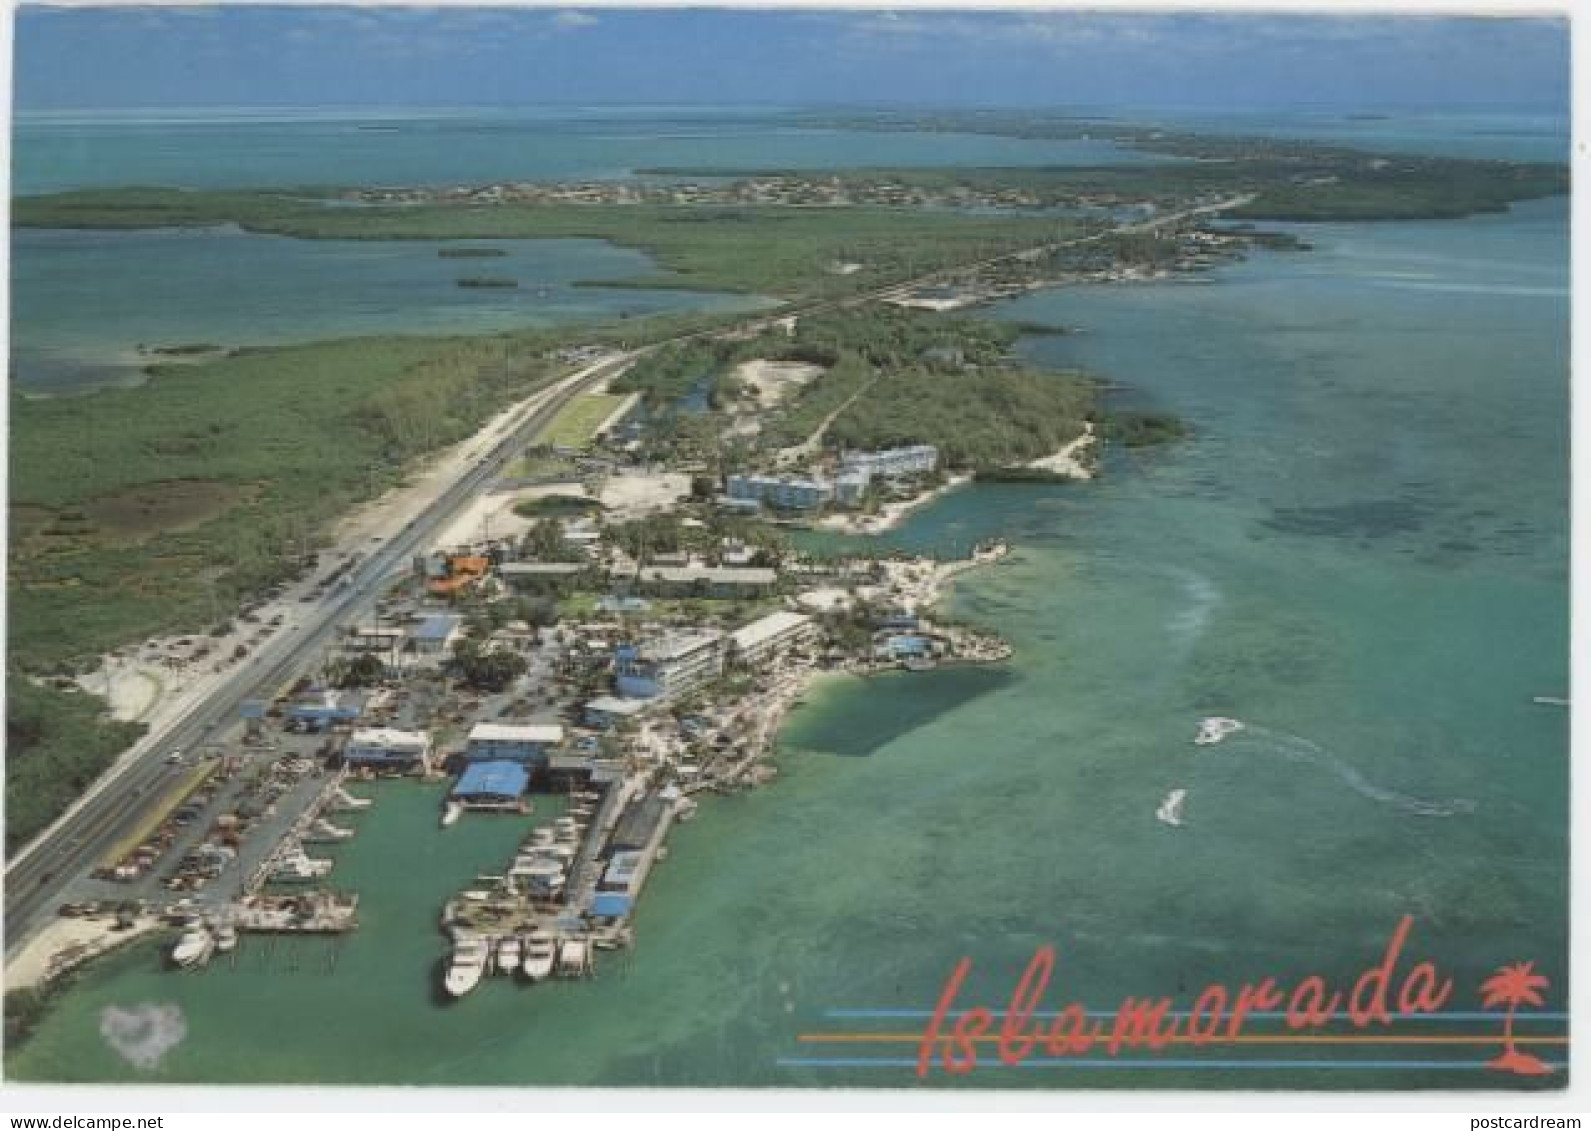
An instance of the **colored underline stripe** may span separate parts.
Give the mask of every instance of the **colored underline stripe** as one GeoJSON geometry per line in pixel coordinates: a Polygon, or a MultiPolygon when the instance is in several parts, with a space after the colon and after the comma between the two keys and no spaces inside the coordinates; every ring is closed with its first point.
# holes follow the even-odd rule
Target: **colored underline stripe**
{"type": "MultiPolygon", "coordinates": [[[[1196,1038],[1186,1035],[1167,1037],[1165,1043],[1206,1045],[1213,1046],[1239,1044],[1344,1044],[1348,1045],[1457,1044],[1495,1046],[1500,1049],[1503,1042],[1498,1034],[1474,1035],[1286,1035],[1256,1034],[1225,1037],[1196,1038]]],[[[798,1034],[797,1041],[811,1043],[900,1043],[921,1044],[927,1035],[910,1033],[798,1034]]],[[[1514,1044],[1541,1044],[1568,1045],[1568,1036],[1514,1036],[1514,1044]]],[[[999,1034],[986,1034],[969,1038],[980,1043],[997,1043],[1003,1039],[999,1034]]],[[[941,1042],[961,1043],[964,1039],[945,1034],[937,1038],[941,1042]]],[[[1109,1042],[1109,1034],[1103,1034],[1093,1039],[1100,1043],[1109,1042]]],[[[1030,1031],[1026,1036],[1042,1042],[1042,1036],[1030,1031]]]]}
{"type": "MultiPolygon", "coordinates": [[[[1024,1068],[1057,1067],[1139,1069],[1247,1069],[1404,1070],[1473,1070],[1489,1068],[1485,1062],[1445,1061],[1387,1061],[1243,1060],[1077,1059],[1029,1059],[1014,1067],[1024,1068]]],[[[776,1060],[777,1067],[872,1067],[917,1068],[917,1060],[913,1058],[812,1058],[790,1057],[776,1060]]],[[[995,1059],[987,1063],[980,1062],[973,1074],[986,1068],[1009,1067],[995,1059]]],[[[1547,1062],[1546,1068],[1560,1072],[1566,1065],[1562,1062],[1547,1062]]],[[[1499,1080],[1509,1079],[1505,1074],[1497,1073],[1499,1080]]]]}
{"type": "MultiPolygon", "coordinates": [[[[831,1018],[929,1018],[935,1014],[931,1009],[827,1009],[824,1015],[831,1018]]],[[[1476,1012],[1454,1011],[1434,1014],[1416,1014],[1398,1017],[1399,1022],[1435,1022],[1469,1020],[1501,1020],[1502,1012],[1476,1012]]],[[[1566,1020],[1569,1015],[1565,1012],[1533,1012],[1516,1014],[1515,1025],[1532,1020],[1566,1020]]],[[[1245,1015],[1251,1018],[1284,1019],[1287,1015],[1285,1011],[1251,1011],[1245,1015]]],[[[1087,1017],[1116,1017],[1118,1010],[1088,1010],[1087,1017]]],[[[1047,1011],[1033,1013],[1034,1018],[1056,1017],[1062,1011],[1047,1011]]],[[[1166,1016],[1190,1017],[1192,1010],[1167,1011],[1166,1016]]],[[[960,1017],[971,1010],[953,1010],[946,1013],[946,1017],[960,1017]]]]}

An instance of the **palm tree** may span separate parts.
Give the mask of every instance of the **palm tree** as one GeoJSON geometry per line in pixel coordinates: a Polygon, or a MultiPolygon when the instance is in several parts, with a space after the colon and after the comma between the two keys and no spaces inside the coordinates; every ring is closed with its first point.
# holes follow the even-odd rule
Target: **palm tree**
{"type": "Polygon", "coordinates": [[[1545,976],[1535,973],[1533,961],[1502,966],[1481,987],[1484,1008],[1489,1009],[1506,1006],[1507,1014],[1505,1025],[1503,1054],[1488,1063],[1489,1067],[1522,1075],[1545,1075],[1552,1070],[1536,1056],[1521,1052],[1515,1047],[1513,1029],[1515,1011],[1521,1004],[1540,1008],[1544,1002],[1539,992],[1550,984],[1545,976]]]}

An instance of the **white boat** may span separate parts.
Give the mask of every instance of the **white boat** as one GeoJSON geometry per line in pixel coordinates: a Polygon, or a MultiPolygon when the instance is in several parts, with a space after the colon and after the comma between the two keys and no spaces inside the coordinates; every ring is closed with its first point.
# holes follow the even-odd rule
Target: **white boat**
{"type": "Polygon", "coordinates": [[[287,855],[278,860],[269,873],[268,878],[271,882],[286,883],[309,882],[324,877],[332,871],[334,864],[333,860],[312,858],[300,852],[287,855]]]}
{"type": "Polygon", "coordinates": [[[464,811],[463,805],[455,801],[449,801],[445,807],[440,822],[442,827],[448,827],[457,822],[464,811]]]}
{"type": "Polygon", "coordinates": [[[474,935],[461,935],[456,938],[450,965],[444,980],[444,987],[450,996],[457,998],[473,990],[479,983],[485,971],[490,951],[486,940],[474,935]]]}
{"type": "Polygon", "coordinates": [[[1161,822],[1174,827],[1180,827],[1182,823],[1181,811],[1187,794],[1186,789],[1175,789],[1170,791],[1156,811],[1156,816],[1161,822]]]}
{"type": "Polygon", "coordinates": [[[522,972],[532,981],[539,981],[548,977],[553,970],[557,952],[556,944],[553,938],[540,930],[531,934],[525,941],[522,964],[522,972]]]}
{"type": "Polygon", "coordinates": [[[307,842],[330,842],[343,841],[351,838],[355,835],[353,830],[335,825],[324,819],[317,819],[311,826],[308,832],[303,839],[307,842]]]}
{"type": "Polygon", "coordinates": [[[1244,729],[1244,724],[1239,720],[1221,717],[1208,717],[1201,720],[1199,731],[1193,741],[1199,745],[1210,745],[1220,742],[1229,735],[1244,729]]]}
{"type": "Polygon", "coordinates": [[[174,946],[170,954],[171,961],[180,968],[187,968],[202,966],[209,961],[216,948],[216,938],[204,926],[194,926],[185,931],[174,946]]]}
{"type": "Polygon", "coordinates": [[[590,972],[590,953],[584,940],[570,939],[564,941],[558,949],[557,962],[557,973],[563,977],[584,977],[590,972]]]}
{"type": "Polygon", "coordinates": [[[235,926],[230,923],[225,923],[218,928],[215,937],[217,952],[226,953],[235,949],[239,940],[239,935],[235,926]]]}
{"type": "Polygon", "coordinates": [[[1532,702],[1537,705],[1549,706],[1570,707],[1570,701],[1566,698],[1551,696],[1539,695],[1532,698],[1532,702]]]}
{"type": "Polygon", "coordinates": [[[339,786],[334,792],[334,800],[339,810],[356,811],[368,808],[372,803],[372,799],[359,797],[350,794],[339,786]]]}
{"type": "Polygon", "coordinates": [[[496,972],[502,974],[513,974],[519,970],[522,963],[521,942],[517,936],[510,935],[499,940],[496,951],[496,972]]]}

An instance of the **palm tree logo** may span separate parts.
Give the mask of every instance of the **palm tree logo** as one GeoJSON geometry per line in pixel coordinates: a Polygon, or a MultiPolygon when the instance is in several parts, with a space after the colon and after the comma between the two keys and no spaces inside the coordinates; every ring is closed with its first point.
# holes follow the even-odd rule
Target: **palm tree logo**
{"type": "Polygon", "coordinates": [[[1517,1050],[1513,1033],[1515,1011],[1522,1005],[1540,1008],[1545,1004],[1539,991],[1547,988],[1549,981],[1544,975],[1535,973],[1533,961],[1501,966],[1481,987],[1483,1007],[1487,1009],[1507,1007],[1504,1035],[1504,1052],[1486,1065],[1491,1068],[1521,1075],[1546,1075],[1552,1070],[1537,1057],[1517,1050]]]}

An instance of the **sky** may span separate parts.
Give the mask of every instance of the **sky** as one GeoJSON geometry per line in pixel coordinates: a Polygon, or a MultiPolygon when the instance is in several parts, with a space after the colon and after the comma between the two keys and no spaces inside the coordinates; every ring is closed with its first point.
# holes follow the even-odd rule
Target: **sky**
{"type": "Polygon", "coordinates": [[[15,17],[14,107],[21,112],[118,107],[419,107],[645,103],[806,105],[899,103],[920,105],[1197,107],[1215,109],[1511,106],[1567,110],[1569,83],[1569,28],[1563,19],[1183,13],[1133,14],[1030,10],[1016,11],[478,8],[204,6],[65,8],[24,4],[15,17]]]}

